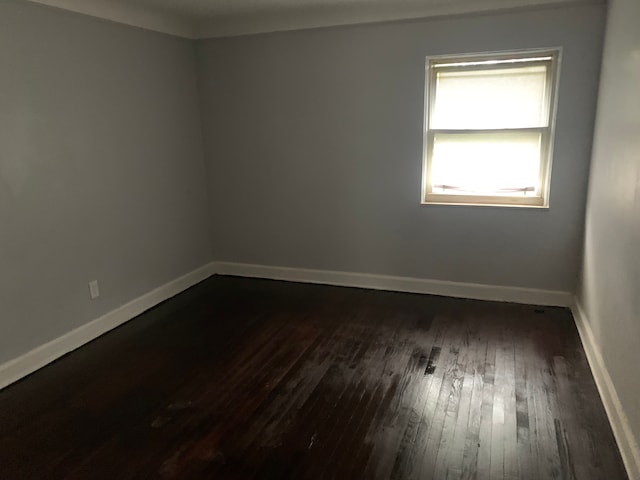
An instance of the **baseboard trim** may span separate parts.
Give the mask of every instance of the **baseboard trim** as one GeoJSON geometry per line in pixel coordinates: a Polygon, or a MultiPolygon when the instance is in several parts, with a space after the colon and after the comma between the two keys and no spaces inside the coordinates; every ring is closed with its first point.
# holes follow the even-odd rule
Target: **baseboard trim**
{"type": "Polygon", "coordinates": [[[372,274],[271,266],[224,262],[215,262],[215,270],[218,274],[322,284],[404,292],[430,294],[453,297],[509,302],[538,305],[571,307],[574,297],[568,292],[533,289],[436,280],[372,274]]]}
{"type": "Polygon", "coordinates": [[[220,274],[301,282],[394,291],[440,295],[445,296],[552,306],[572,306],[572,295],[566,292],[476,284],[393,276],[346,272],[282,267],[224,262],[212,262],[182,276],[143,295],[112,311],[34,349],[18,357],[0,365],[0,389],[5,387],[27,376],[66,354],[76,349],[139,315],[145,311],[215,274],[220,274]]]}
{"type": "Polygon", "coordinates": [[[213,264],[207,264],[151,291],[100,317],[42,345],[12,360],[0,365],[0,389],[5,387],[27,376],[66,354],[76,349],[139,315],[145,311],[215,274],[213,264]]]}
{"type": "Polygon", "coordinates": [[[608,417],[630,480],[640,480],[640,451],[639,444],[629,426],[628,418],[625,413],[613,382],[604,363],[600,350],[597,344],[587,316],[579,302],[576,298],[571,310],[594,378],[608,417]]]}

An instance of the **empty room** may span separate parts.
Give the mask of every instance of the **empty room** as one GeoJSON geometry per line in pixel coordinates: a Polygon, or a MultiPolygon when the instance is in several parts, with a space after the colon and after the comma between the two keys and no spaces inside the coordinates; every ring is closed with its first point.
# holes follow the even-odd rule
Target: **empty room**
{"type": "Polygon", "coordinates": [[[629,0],[0,0],[0,479],[421,479],[640,480],[640,2],[629,0]]]}

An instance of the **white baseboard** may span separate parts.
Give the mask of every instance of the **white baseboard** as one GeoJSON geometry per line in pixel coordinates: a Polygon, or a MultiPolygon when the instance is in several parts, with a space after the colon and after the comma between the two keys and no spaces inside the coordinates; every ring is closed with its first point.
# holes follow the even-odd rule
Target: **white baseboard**
{"type": "Polygon", "coordinates": [[[26,353],[21,356],[0,365],[0,389],[5,387],[45,366],[60,357],[78,348],[120,325],[134,318],[145,311],[187,289],[214,274],[213,264],[207,264],[149,292],[104,315],[26,353]]]}
{"type": "Polygon", "coordinates": [[[566,292],[454,282],[382,275],[292,268],[221,262],[212,262],[149,292],[102,316],[38,347],[12,360],[0,365],[0,389],[5,387],[28,375],[118,326],[134,318],[145,311],[216,273],[241,276],[374,289],[418,293],[487,300],[503,301],[537,305],[568,306],[572,305],[572,296],[566,292]]]}
{"type": "Polygon", "coordinates": [[[322,284],[404,292],[429,294],[453,297],[510,302],[537,305],[570,307],[573,302],[573,296],[568,292],[467,283],[394,276],[358,273],[269,266],[249,264],[221,262],[215,262],[215,270],[218,274],[322,284]]]}
{"type": "Polygon", "coordinates": [[[640,480],[640,447],[630,428],[628,420],[612,380],[605,365],[599,348],[587,317],[578,300],[576,299],[572,308],[574,319],[590,366],[622,457],[630,480],[640,480]]]}

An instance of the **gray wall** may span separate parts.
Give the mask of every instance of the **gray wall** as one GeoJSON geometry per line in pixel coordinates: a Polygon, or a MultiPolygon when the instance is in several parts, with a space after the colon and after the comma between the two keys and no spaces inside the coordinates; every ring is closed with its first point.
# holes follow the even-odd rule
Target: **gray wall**
{"type": "Polygon", "coordinates": [[[605,15],[605,6],[594,5],[500,14],[323,29],[208,40],[197,44],[212,206],[212,224],[216,230],[214,249],[216,260],[397,275],[468,282],[572,291],[576,285],[582,239],[585,197],[605,15]],[[426,55],[446,54],[563,46],[557,129],[549,210],[506,208],[420,205],[422,150],[424,68],[426,55]]]}
{"type": "Polygon", "coordinates": [[[194,43],[24,2],[0,1],[0,270],[0,363],[58,336],[206,263],[211,257],[201,132],[198,105],[194,43]],[[102,297],[89,301],[87,282],[98,278],[102,297]]]}
{"type": "Polygon", "coordinates": [[[606,38],[586,216],[586,229],[582,279],[578,296],[587,316],[607,369],[612,379],[638,443],[640,439],[640,376],[637,370],[640,360],[640,93],[640,30],[637,23],[640,18],[640,3],[636,0],[611,0],[606,38]]]}

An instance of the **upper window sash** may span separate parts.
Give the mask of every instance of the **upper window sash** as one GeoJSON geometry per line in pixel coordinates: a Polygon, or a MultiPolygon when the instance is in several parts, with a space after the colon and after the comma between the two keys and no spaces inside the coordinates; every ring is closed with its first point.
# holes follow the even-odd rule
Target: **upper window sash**
{"type": "MultiPolygon", "coordinates": [[[[505,60],[487,61],[467,61],[442,63],[432,59],[429,64],[428,93],[427,130],[438,129],[454,129],[473,130],[542,127],[549,127],[551,122],[553,83],[553,55],[532,59],[524,58],[511,62],[505,60]],[[541,110],[535,113],[535,119],[526,118],[527,109],[519,114],[514,110],[515,117],[512,122],[504,121],[498,116],[492,118],[472,109],[475,99],[480,104],[485,103],[484,110],[491,111],[488,99],[478,98],[472,95],[473,88],[484,88],[481,75],[472,75],[476,72],[505,71],[504,75],[494,76],[496,82],[509,80],[509,71],[514,72],[514,79],[518,80],[520,90],[527,87],[522,85],[523,81],[529,74],[533,81],[528,88],[534,87],[538,76],[530,70],[541,66],[544,77],[543,84],[536,86],[542,89],[539,105],[541,110]],[[465,113],[464,93],[462,99],[446,93],[457,83],[465,83],[465,78],[443,78],[439,86],[438,73],[445,75],[456,72],[465,73],[469,72],[469,91],[467,100],[470,110],[465,113]],[[458,118],[461,126],[454,125],[454,118],[458,118]],[[444,107],[437,108],[444,102],[444,107]]],[[[508,103],[497,94],[497,100],[503,100],[502,104],[498,103],[497,107],[505,108],[508,103]]],[[[529,116],[536,104],[529,104],[529,116]]],[[[513,86],[512,93],[516,93],[518,88],[513,86]]],[[[535,101],[535,95],[531,95],[531,101],[535,101]]]]}

